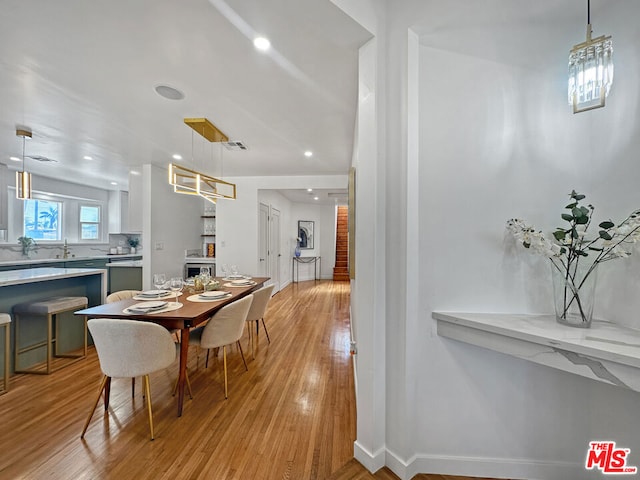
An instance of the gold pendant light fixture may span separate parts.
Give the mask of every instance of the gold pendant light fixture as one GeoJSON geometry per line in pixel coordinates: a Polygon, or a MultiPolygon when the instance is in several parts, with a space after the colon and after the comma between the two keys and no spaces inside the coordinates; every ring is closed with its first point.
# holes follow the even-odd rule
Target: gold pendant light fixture
{"type": "Polygon", "coordinates": [[[572,47],[569,54],[568,102],[573,108],[573,114],[605,106],[605,99],[608,95],[612,84],[614,69],[612,56],[613,52],[611,36],[602,36],[592,39],[592,32],[590,16],[590,0],[587,0],[587,34],[586,41],[572,47]]]}
{"type": "MultiPolygon", "coordinates": [[[[217,199],[236,199],[236,185],[195,170],[190,169],[171,163],[168,170],[169,174],[169,182],[174,188],[174,192],[182,194],[197,195],[215,204],[217,199]]],[[[184,122],[205,139],[212,143],[217,143],[228,142],[230,139],[206,118],[185,118],[184,122]]],[[[192,145],[192,156],[193,154],[193,143],[192,145]]],[[[222,162],[222,152],[220,161],[222,162]]]]}
{"type": "Polygon", "coordinates": [[[32,138],[32,132],[24,129],[16,129],[16,135],[22,137],[23,146],[22,151],[22,170],[16,172],[16,198],[21,200],[32,199],[32,191],[31,187],[32,183],[32,178],[31,173],[25,171],[25,143],[27,138],[32,138]]]}

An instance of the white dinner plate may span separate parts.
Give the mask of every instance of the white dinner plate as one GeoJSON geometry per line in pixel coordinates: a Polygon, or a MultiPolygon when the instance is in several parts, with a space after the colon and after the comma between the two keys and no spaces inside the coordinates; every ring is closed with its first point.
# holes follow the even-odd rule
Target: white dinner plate
{"type": "Polygon", "coordinates": [[[209,291],[199,294],[200,297],[205,298],[219,298],[224,297],[230,294],[230,292],[223,291],[219,290],[215,291],[209,291]]]}
{"type": "Polygon", "coordinates": [[[250,280],[244,279],[240,280],[233,280],[230,282],[234,285],[250,285],[254,284],[254,282],[250,280]]]}
{"type": "Polygon", "coordinates": [[[151,290],[147,291],[144,291],[137,294],[137,296],[155,298],[168,295],[170,292],[166,290],[151,290]]]}
{"type": "Polygon", "coordinates": [[[253,281],[246,281],[246,283],[234,283],[232,282],[223,284],[225,288],[226,287],[230,287],[241,288],[249,286],[253,286],[257,283],[253,281]]]}
{"type": "Polygon", "coordinates": [[[168,302],[164,301],[151,301],[149,302],[144,302],[138,303],[129,307],[130,310],[141,311],[151,311],[161,309],[166,306],[168,302]]]}

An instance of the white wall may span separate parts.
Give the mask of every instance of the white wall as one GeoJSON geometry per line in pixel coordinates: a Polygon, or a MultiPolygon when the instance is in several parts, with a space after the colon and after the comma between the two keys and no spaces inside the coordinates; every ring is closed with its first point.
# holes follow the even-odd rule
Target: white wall
{"type": "MultiPolygon", "coordinates": [[[[69,243],[73,245],[71,253],[77,256],[102,255],[108,253],[108,235],[106,230],[108,226],[108,191],[83,185],[42,177],[34,174],[32,180],[35,196],[46,199],[46,194],[53,194],[61,196],[63,201],[63,210],[61,214],[63,237],[68,239],[69,243]],[[79,232],[78,213],[80,204],[100,205],[102,209],[104,231],[101,240],[96,242],[83,242],[79,244],[79,232]]],[[[22,258],[21,249],[17,242],[17,238],[23,235],[23,201],[16,199],[14,186],[10,186],[8,194],[8,214],[9,226],[6,243],[0,243],[0,261],[18,260],[22,258]]],[[[41,241],[38,251],[31,254],[31,259],[41,259],[55,258],[55,254],[62,254],[62,242],[47,242],[41,241]]],[[[54,201],[60,198],[51,197],[54,201]]],[[[13,185],[10,178],[9,184],[13,185]]]]}
{"type": "MultiPolygon", "coordinates": [[[[237,184],[237,200],[219,201],[217,205],[217,216],[216,261],[219,266],[224,263],[237,265],[240,270],[246,273],[255,275],[259,270],[258,239],[258,219],[259,205],[258,192],[265,190],[294,189],[305,189],[310,188],[317,189],[346,188],[349,176],[345,175],[272,177],[232,177],[224,179],[237,184]]],[[[286,254],[286,233],[283,237],[283,258],[286,254]]],[[[283,263],[283,272],[287,272],[287,267],[283,263]]],[[[281,225],[289,225],[282,221],[281,225]]],[[[283,279],[288,278],[283,274],[283,279]]]]}
{"type": "Polygon", "coordinates": [[[167,170],[147,163],[143,168],[142,178],[143,190],[142,201],[143,227],[142,238],[144,255],[143,260],[143,289],[152,288],[153,273],[165,273],[168,279],[173,276],[182,276],[186,249],[201,249],[202,218],[203,206],[201,197],[174,193],[172,188],[167,181],[167,170]],[[156,248],[161,245],[161,249],[156,248]]]}
{"type": "MultiPolygon", "coordinates": [[[[335,265],[336,207],[331,205],[315,205],[303,203],[293,203],[292,208],[292,216],[288,230],[290,239],[289,258],[294,254],[298,225],[298,220],[308,220],[314,222],[314,249],[301,249],[301,256],[317,256],[321,257],[319,268],[320,272],[320,278],[327,279],[333,279],[333,269],[335,265]]],[[[313,263],[307,264],[300,263],[296,268],[295,278],[300,281],[313,280],[315,273],[313,263]]]]}
{"type": "Polygon", "coordinates": [[[258,190],[258,202],[276,209],[280,212],[280,235],[281,243],[279,252],[274,252],[275,255],[280,254],[279,260],[280,264],[280,290],[290,283],[291,277],[290,247],[291,241],[291,232],[290,227],[292,202],[279,193],[273,190],[258,190]]]}
{"type": "Polygon", "coordinates": [[[386,203],[386,189],[385,136],[378,132],[385,132],[384,80],[383,76],[385,62],[384,31],[361,48],[359,56],[359,87],[356,138],[353,165],[355,169],[355,221],[356,225],[355,252],[356,257],[355,278],[351,283],[351,322],[358,353],[355,357],[357,416],[357,437],[354,447],[354,456],[373,473],[386,464],[387,403],[386,360],[387,350],[386,345],[387,265],[385,252],[387,243],[385,232],[387,210],[386,203]]]}
{"type": "MultiPolygon", "coordinates": [[[[437,452],[459,474],[472,457],[498,459],[514,464],[473,471],[481,476],[501,474],[530,478],[592,478],[584,473],[583,462],[590,439],[607,437],[632,448],[640,448],[640,421],[632,421],[630,406],[638,401],[637,394],[436,337],[430,313],[435,310],[502,312],[553,312],[548,261],[517,250],[504,234],[504,221],[515,216],[528,219],[548,232],[559,224],[561,212],[572,188],[587,194],[587,200],[597,206],[596,215],[602,221],[611,216],[620,220],[638,206],[605,186],[620,184],[625,174],[640,175],[634,155],[605,156],[598,146],[585,144],[584,138],[609,134],[622,105],[626,80],[619,81],[606,109],[574,116],[566,104],[566,94],[552,90],[556,72],[551,69],[536,72],[459,54],[423,47],[420,52],[420,252],[439,252],[420,258],[421,317],[409,319],[419,338],[412,361],[423,366],[415,394],[416,425],[414,441],[426,453],[437,452]],[[616,420],[607,415],[612,409],[622,413],[616,420]],[[530,89],[539,89],[536,96],[522,94],[530,89]],[[437,74],[447,71],[446,79],[437,74]]],[[[618,271],[599,284],[598,298],[607,298],[630,283],[640,286],[638,271],[627,271],[621,261],[603,266],[606,272],[618,271]]],[[[619,309],[609,301],[606,309],[596,305],[596,316],[640,325],[639,321],[622,313],[640,304],[628,296],[619,309]]],[[[633,138],[627,148],[635,151],[640,145],[633,138]]]]}
{"type": "MultiPolygon", "coordinates": [[[[555,228],[567,194],[574,187],[598,208],[595,217],[621,219],[640,205],[635,183],[639,175],[637,121],[638,28],[628,20],[640,14],[638,2],[618,2],[603,10],[603,32],[616,34],[616,80],[606,108],[573,116],[566,102],[566,55],[571,43],[557,51],[542,50],[537,40],[562,36],[563,25],[552,15],[559,5],[551,0],[535,3],[541,15],[536,22],[523,21],[529,30],[527,36],[509,21],[519,16],[526,2],[424,2],[398,1],[380,20],[389,26],[388,37],[361,49],[364,65],[384,71],[372,90],[378,107],[372,112],[361,96],[355,162],[358,174],[357,263],[353,293],[358,335],[357,375],[358,427],[355,455],[371,468],[381,459],[404,479],[418,472],[533,479],[574,479],[601,478],[583,469],[589,440],[607,438],[640,453],[640,422],[635,415],[639,394],[436,336],[432,310],[552,312],[549,271],[545,262],[515,248],[504,236],[505,220],[520,215],[542,228],[555,228]],[[478,6],[484,21],[455,24],[448,32],[443,20],[478,6]],[[386,244],[382,258],[375,243],[362,246],[362,236],[383,227],[386,244]],[[384,278],[383,318],[370,304],[379,285],[372,278],[384,278]],[[372,152],[379,129],[386,126],[386,147],[372,152]],[[522,55],[530,50],[538,61],[533,68],[523,68],[522,55]],[[362,204],[362,200],[384,199],[384,205],[362,204]],[[376,191],[382,175],[385,192],[376,191]]],[[[638,327],[639,251],[637,257],[603,265],[595,315],[638,327]]]]}

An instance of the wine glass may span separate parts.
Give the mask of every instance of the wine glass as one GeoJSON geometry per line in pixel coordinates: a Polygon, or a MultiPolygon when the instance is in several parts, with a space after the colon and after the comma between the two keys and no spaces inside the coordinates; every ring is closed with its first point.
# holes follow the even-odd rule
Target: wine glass
{"type": "Polygon", "coordinates": [[[183,285],[183,281],[182,277],[172,277],[169,284],[170,286],[171,292],[172,290],[175,294],[175,303],[177,306],[178,302],[178,292],[182,291],[183,285]]]}
{"type": "Polygon", "coordinates": [[[232,265],[231,268],[231,273],[232,277],[237,277],[238,275],[238,269],[236,265],[232,265]]]}
{"type": "Polygon", "coordinates": [[[206,287],[210,281],[211,276],[210,275],[210,271],[209,267],[200,267],[200,276],[204,286],[206,287]]]}
{"type": "Polygon", "coordinates": [[[160,273],[158,274],[154,274],[153,279],[153,283],[156,289],[160,290],[164,288],[166,283],[166,277],[164,273],[160,273]]]}
{"type": "Polygon", "coordinates": [[[223,264],[221,267],[221,270],[224,278],[227,278],[229,273],[229,270],[227,264],[223,264]]]}

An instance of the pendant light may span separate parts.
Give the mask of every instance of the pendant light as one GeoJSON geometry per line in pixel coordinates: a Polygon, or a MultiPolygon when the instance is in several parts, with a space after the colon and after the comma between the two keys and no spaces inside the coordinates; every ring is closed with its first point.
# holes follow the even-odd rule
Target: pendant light
{"type": "Polygon", "coordinates": [[[614,69],[612,56],[613,52],[611,36],[602,36],[592,39],[592,32],[590,16],[590,0],[587,0],[587,31],[586,41],[573,46],[569,53],[568,102],[573,108],[573,114],[605,106],[605,99],[608,95],[612,84],[614,69]]]}
{"type": "MultiPolygon", "coordinates": [[[[182,194],[197,195],[215,204],[217,199],[236,199],[236,185],[200,172],[171,163],[168,169],[169,176],[168,181],[174,188],[174,192],[182,194]]],[[[204,138],[212,143],[228,142],[229,138],[206,118],[185,118],[183,121],[204,138]]],[[[192,158],[193,156],[193,139],[192,141],[192,158]]]]}
{"type": "Polygon", "coordinates": [[[16,135],[22,137],[23,146],[22,151],[22,170],[16,172],[16,198],[21,200],[32,199],[32,194],[31,186],[32,184],[32,178],[31,173],[25,171],[25,143],[27,138],[32,138],[32,132],[24,129],[16,129],[16,135]]]}

